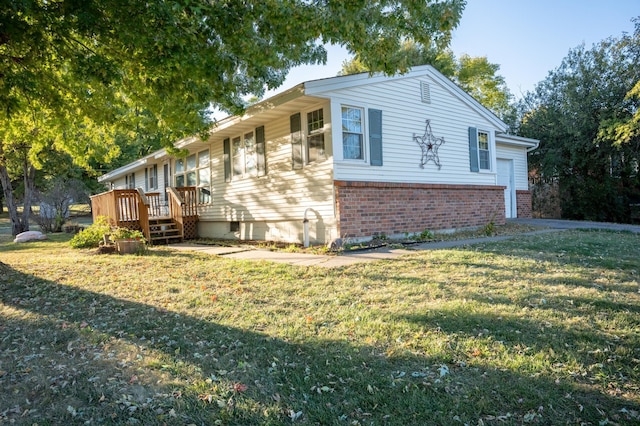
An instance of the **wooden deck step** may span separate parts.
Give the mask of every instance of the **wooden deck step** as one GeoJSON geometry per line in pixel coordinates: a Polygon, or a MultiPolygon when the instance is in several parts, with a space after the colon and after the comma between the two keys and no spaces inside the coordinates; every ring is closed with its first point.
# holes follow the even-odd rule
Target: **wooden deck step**
{"type": "Polygon", "coordinates": [[[161,245],[180,242],[183,240],[183,235],[178,226],[171,218],[160,218],[157,217],[149,219],[150,241],[151,245],[161,245]]]}

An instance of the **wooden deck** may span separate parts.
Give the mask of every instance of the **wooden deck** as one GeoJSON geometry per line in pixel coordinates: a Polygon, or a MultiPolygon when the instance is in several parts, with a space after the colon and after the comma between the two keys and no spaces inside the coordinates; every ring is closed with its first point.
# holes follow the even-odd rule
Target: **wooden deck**
{"type": "Polygon", "coordinates": [[[106,216],[112,226],[140,230],[151,244],[169,243],[189,239],[197,238],[197,224],[198,220],[196,191],[195,187],[167,188],[169,203],[165,207],[159,192],[145,193],[140,189],[117,189],[91,196],[92,209],[94,221],[100,216],[106,216]]]}

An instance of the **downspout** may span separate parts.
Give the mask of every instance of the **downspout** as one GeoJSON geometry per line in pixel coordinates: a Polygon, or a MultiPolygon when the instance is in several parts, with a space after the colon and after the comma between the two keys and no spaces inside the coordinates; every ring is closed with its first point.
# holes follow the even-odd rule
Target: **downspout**
{"type": "Polygon", "coordinates": [[[304,213],[303,224],[303,232],[304,244],[303,244],[305,248],[308,248],[310,244],[309,243],[309,220],[307,217],[307,212],[313,209],[307,208],[304,213]]]}

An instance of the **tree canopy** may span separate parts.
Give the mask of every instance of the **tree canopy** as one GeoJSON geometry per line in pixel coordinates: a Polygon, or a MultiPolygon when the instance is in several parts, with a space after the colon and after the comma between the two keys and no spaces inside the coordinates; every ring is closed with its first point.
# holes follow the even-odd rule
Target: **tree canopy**
{"type": "MultiPolygon", "coordinates": [[[[208,112],[213,107],[236,113],[243,112],[245,95],[258,95],[282,84],[290,68],[302,64],[325,63],[327,54],[322,44],[331,43],[345,46],[371,70],[393,73],[406,68],[401,58],[386,55],[397,50],[407,37],[425,43],[448,44],[452,29],[458,25],[465,0],[423,1],[402,0],[356,1],[259,0],[252,1],[166,0],[6,0],[0,10],[0,178],[10,213],[15,209],[11,173],[29,178],[41,164],[40,159],[45,147],[68,153],[75,163],[87,167],[94,161],[109,161],[124,144],[118,141],[156,141],[165,145],[186,134],[205,133],[211,124],[208,112]]],[[[12,215],[14,233],[28,229],[28,221],[12,215]]],[[[25,211],[29,202],[29,185],[26,180],[25,211]]]]}
{"type": "MultiPolygon", "coordinates": [[[[506,85],[504,78],[498,74],[500,66],[489,62],[486,57],[472,57],[466,54],[457,59],[451,50],[434,42],[425,44],[412,40],[405,40],[400,47],[392,56],[402,63],[404,67],[408,67],[429,64],[456,83],[464,90],[502,119],[511,119],[512,109],[510,105],[511,95],[506,85]]],[[[373,72],[358,54],[343,63],[340,74],[345,75],[363,72],[373,72]]]]}
{"type": "Polygon", "coordinates": [[[562,214],[565,218],[628,222],[631,218],[631,204],[640,203],[640,132],[638,126],[640,118],[640,20],[635,20],[635,32],[618,38],[611,38],[594,45],[590,50],[582,46],[572,49],[558,68],[550,72],[547,78],[536,86],[535,90],[527,94],[519,104],[521,119],[519,134],[540,139],[540,146],[530,157],[531,172],[541,181],[551,182],[559,186],[562,214]]]}

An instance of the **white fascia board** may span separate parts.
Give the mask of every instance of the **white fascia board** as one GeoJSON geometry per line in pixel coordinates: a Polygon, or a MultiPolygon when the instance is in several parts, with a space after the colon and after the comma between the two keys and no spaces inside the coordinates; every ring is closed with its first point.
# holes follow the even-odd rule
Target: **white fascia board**
{"type": "Polygon", "coordinates": [[[216,122],[212,127],[209,134],[213,134],[224,129],[226,129],[251,118],[265,111],[270,110],[304,95],[304,83],[302,83],[248,107],[244,114],[242,116],[234,115],[228,116],[216,122]]]}
{"type": "Polygon", "coordinates": [[[116,179],[134,170],[147,164],[148,156],[147,156],[130,163],[129,163],[99,177],[97,178],[98,182],[102,182],[109,181],[116,179]]]}
{"type": "Polygon", "coordinates": [[[448,78],[434,68],[429,66],[431,77],[442,84],[447,90],[466,104],[472,109],[484,117],[502,132],[506,131],[508,127],[506,123],[505,123],[492,112],[473,97],[448,78]]]}
{"type": "Polygon", "coordinates": [[[166,149],[161,149],[151,154],[120,167],[97,178],[98,182],[111,181],[120,177],[145,165],[150,162],[153,163],[157,160],[167,156],[166,149]]]}
{"type": "Polygon", "coordinates": [[[198,138],[194,136],[191,136],[184,138],[174,142],[174,147],[181,149],[190,144],[195,142],[199,139],[198,138]]]}
{"type": "Polygon", "coordinates": [[[536,149],[539,145],[540,141],[535,139],[527,138],[508,134],[502,133],[496,133],[496,143],[499,144],[516,146],[525,147],[529,151],[536,149]]]}

